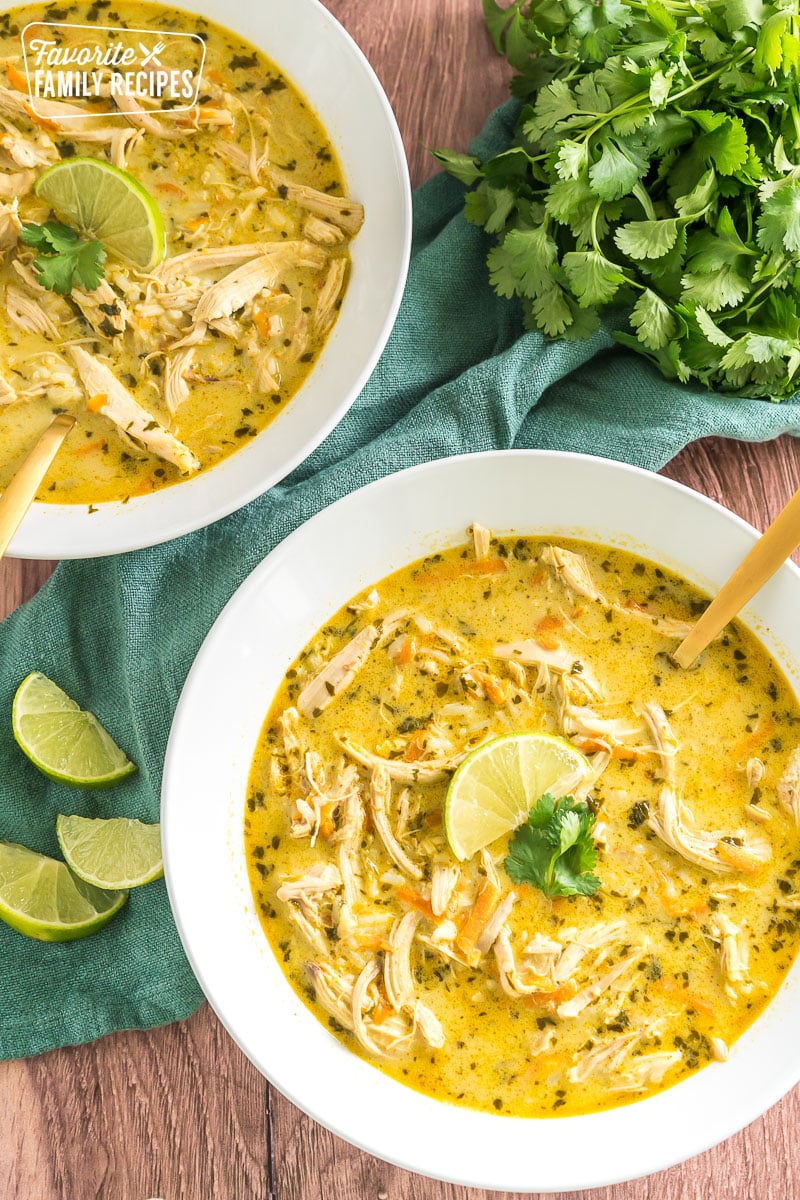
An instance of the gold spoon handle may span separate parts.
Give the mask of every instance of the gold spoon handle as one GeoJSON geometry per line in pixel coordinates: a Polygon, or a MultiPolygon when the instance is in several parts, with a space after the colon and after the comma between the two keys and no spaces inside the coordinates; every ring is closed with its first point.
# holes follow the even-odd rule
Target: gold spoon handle
{"type": "Polygon", "coordinates": [[[688,635],[673,654],[674,662],[686,669],[772,576],[800,543],[800,491],[799,489],[753,547],[724,585],[688,635]]]}
{"type": "Polygon", "coordinates": [[[3,493],[0,497],[0,560],[5,553],[11,540],[33,501],[37,491],[61,445],[75,425],[75,418],[68,414],[61,414],[55,418],[42,434],[3,493]]]}

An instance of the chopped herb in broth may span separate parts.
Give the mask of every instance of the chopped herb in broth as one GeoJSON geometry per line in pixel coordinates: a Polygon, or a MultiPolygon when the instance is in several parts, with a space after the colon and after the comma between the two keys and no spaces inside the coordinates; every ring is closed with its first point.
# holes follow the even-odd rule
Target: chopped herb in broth
{"type": "MultiPolygon", "coordinates": [[[[54,412],[74,412],[80,422],[59,454],[38,499],[58,503],[95,503],[144,495],[208,468],[246,445],[274,420],[311,371],[338,315],[349,271],[349,243],[363,220],[361,205],[344,197],[344,176],[325,128],[295,87],[266,56],[233,33],[194,15],[190,28],[205,39],[206,59],[197,107],[185,112],[149,112],[144,96],[125,102],[126,111],[73,120],[91,101],[37,100],[38,119],[28,108],[19,31],[30,22],[46,20],[95,25],[101,41],[104,25],[172,31],[189,20],[158,4],[122,0],[111,9],[84,2],[63,8],[31,4],[4,14],[0,26],[0,351],[0,490],[6,485],[54,412]],[[152,272],[144,273],[109,254],[93,291],[74,283],[64,296],[42,287],[32,263],[40,251],[20,238],[21,225],[44,227],[53,214],[32,191],[43,172],[58,161],[89,156],[129,171],[157,202],[166,230],[167,256],[152,272]]],[[[63,258],[54,263],[60,289],[72,276],[63,258]]]]}
{"type": "Polygon", "coordinates": [[[324,1025],[351,1049],[400,1081],[443,1100],[506,1115],[554,1116],[606,1109],[640,1098],[720,1059],[774,995],[799,949],[800,710],[788,683],[756,638],[734,623],[690,672],[674,668],[669,654],[705,600],[680,577],[624,551],[586,543],[493,538],[476,525],[472,547],[447,550],[401,570],[333,616],[289,670],[266,720],[253,764],[245,813],[245,841],[252,890],[263,928],[292,986],[324,1025]],[[500,838],[471,860],[458,864],[449,850],[441,819],[451,772],[473,745],[509,731],[557,732],[589,756],[593,776],[574,793],[593,810],[599,889],[592,895],[548,898],[535,886],[513,883],[503,868],[511,838],[500,838]]]}

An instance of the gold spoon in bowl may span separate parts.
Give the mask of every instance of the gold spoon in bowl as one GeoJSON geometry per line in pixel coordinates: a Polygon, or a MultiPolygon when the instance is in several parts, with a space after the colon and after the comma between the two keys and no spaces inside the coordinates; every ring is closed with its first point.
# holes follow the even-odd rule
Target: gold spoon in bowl
{"type": "Polygon", "coordinates": [[[688,668],[699,655],[774,574],[800,543],[800,488],[794,495],[753,547],[723,586],[687,636],[674,652],[672,658],[681,668],[688,668]]]}
{"type": "Polygon", "coordinates": [[[3,557],[13,536],[32,503],[40,485],[63,442],[76,423],[76,418],[68,414],[59,414],[43,432],[0,498],[0,560],[3,557]]]}

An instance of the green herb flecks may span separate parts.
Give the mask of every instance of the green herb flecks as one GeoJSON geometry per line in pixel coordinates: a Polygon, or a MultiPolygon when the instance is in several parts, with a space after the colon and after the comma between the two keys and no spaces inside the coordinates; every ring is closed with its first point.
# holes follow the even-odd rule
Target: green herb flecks
{"type": "Polygon", "coordinates": [[[22,242],[37,249],[39,253],[33,262],[33,268],[42,287],[61,295],[67,295],[75,285],[89,291],[95,290],[103,279],[106,254],[103,244],[97,240],[82,240],[74,229],[55,221],[50,220],[42,224],[27,223],[23,225],[20,236],[22,242]]]}
{"type": "Polygon", "coordinates": [[[569,796],[558,800],[546,793],[530,811],[528,822],[517,830],[512,838],[504,865],[506,871],[515,884],[528,883],[538,888],[548,897],[579,895],[590,896],[600,888],[600,880],[593,872],[598,856],[591,832],[596,820],[588,805],[569,796]]]}
{"type": "Polygon", "coordinates": [[[511,148],[487,161],[443,149],[435,154],[446,170],[467,185],[466,216],[497,239],[487,258],[491,282],[502,297],[521,297],[526,326],[549,337],[586,338],[598,327],[601,311],[616,305],[617,340],[650,359],[667,378],[699,382],[725,392],[782,399],[800,387],[800,1],[792,0],[513,0],[507,8],[482,0],[493,43],[517,71],[510,90],[523,101],[511,148]]]}

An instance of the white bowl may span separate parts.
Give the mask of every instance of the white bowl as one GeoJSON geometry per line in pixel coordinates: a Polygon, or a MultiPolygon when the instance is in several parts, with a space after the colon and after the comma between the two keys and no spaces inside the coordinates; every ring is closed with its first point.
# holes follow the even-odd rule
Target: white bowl
{"type": "MultiPolygon", "coordinates": [[[[790,1049],[800,1043],[800,965],[796,964],[768,1009],[734,1046],[728,1063],[710,1065],[672,1088],[630,1106],[592,1115],[541,1120],[494,1116],[438,1102],[401,1085],[347,1051],[309,1012],[285,980],[259,924],[248,884],[243,839],[244,804],[249,767],[262,723],[287,667],[315,631],[355,593],[412,560],[464,540],[466,526],[477,519],[500,532],[578,536],[633,550],[674,570],[708,591],[721,584],[758,535],[752,528],[711,501],[668,480],[628,466],[579,455],[519,451],[453,458],[401,472],[354,493],[317,515],[274,550],[232,597],[208,636],[186,682],[170,736],[164,774],[162,819],[167,883],[176,921],[193,969],[222,1022],[255,1065],[291,1100],[333,1131],[370,1152],[406,1168],[469,1186],[521,1192],[566,1191],[610,1184],[669,1167],[728,1137],[764,1112],[800,1079],[800,1056],[790,1049]],[[343,553],[342,529],[351,552],[343,553]]],[[[800,571],[787,562],[743,616],[783,667],[797,692],[800,655],[800,571]]]]}
{"type": "Polygon", "coordinates": [[[399,306],[407,273],[411,234],[411,197],[406,159],[397,125],[380,83],[356,44],[318,0],[261,0],[257,3],[232,4],[223,0],[194,0],[187,6],[186,27],[192,29],[192,14],[199,14],[235,31],[267,54],[308,99],[321,118],[340,157],[348,191],[365,206],[366,221],[351,247],[352,273],[336,326],[309,378],[267,429],[230,457],[196,477],[128,503],[104,503],[91,513],[82,505],[34,504],[7,552],[21,558],[75,558],[107,555],[163,542],[218,520],[267,490],[303,461],[338,423],[361,391],[389,337],[399,306]]]}

